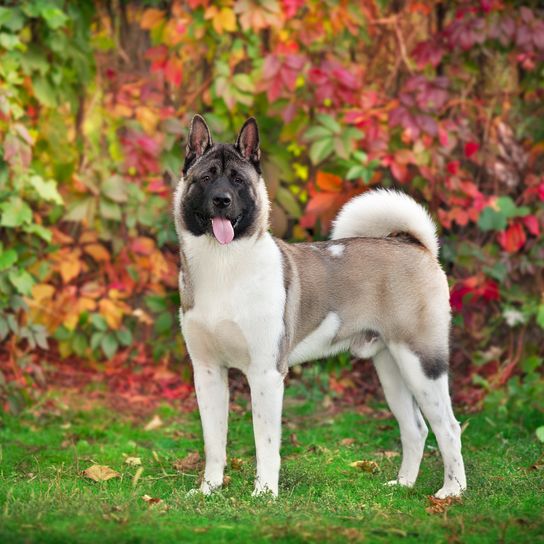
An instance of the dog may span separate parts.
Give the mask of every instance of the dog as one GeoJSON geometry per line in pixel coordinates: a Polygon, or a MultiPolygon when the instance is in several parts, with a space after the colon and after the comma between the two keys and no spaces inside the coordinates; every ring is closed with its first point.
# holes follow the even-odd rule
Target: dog
{"type": "Polygon", "coordinates": [[[180,244],[180,324],[194,370],[195,389],[202,422],[205,450],[205,472],[198,492],[209,494],[222,486],[226,456],[229,398],[227,368],[237,368],[246,375],[250,388],[257,463],[254,495],[269,493],[277,497],[280,466],[281,419],[285,376],[292,365],[348,351],[356,357],[372,358],[388,403],[400,426],[402,460],[397,478],[387,484],[413,487],[417,477],[428,431],[424,417],[435,434],[444,464],[444,482],[435,497],[459,496],[467,487],[461,448],[461,428],[453,414],[448,385],[448,364],[450,321],[449,289],[446,277],[437,260],[439,248],[434,223],[423,207],[403,193],[382,189],[368,191],[348,201],[335,220],[330,241],[288,244],[268,233],[270,206],[260,164],[259,130],[255,118],[249,118],[241,128],[235,144],[214,143],[207,124],[201,115],[195,115],[190,127],[182,178],[178,182],[174,198],[175,225],[180,244]]]}

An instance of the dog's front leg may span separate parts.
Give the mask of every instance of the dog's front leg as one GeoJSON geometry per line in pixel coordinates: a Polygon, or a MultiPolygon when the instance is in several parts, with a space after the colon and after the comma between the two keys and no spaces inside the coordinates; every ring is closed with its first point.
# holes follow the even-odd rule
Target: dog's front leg
{"type": "Polygon", "coordinates": [[[274,496],[278,496],[278,486],[280,463],[281,423],[284,383],[284,378],[276,369],[274,364],[272,368],[260,368],[250,369],[247,375],[251,391],[253,425],[256,445],[257,469],[254,492],[254,496],[269,492],[274,496]]]}
{"type": "Polygon", "coordinates": [[[229,401],[228,378],[228,372],[225,367],[214,364],[204,364],[193,361],[196,394],[202,423],[205,449],[205,468],[204,477],[199,490],[207,495],[223,485],[224,468],[226,463],[226,446],[228,422],[228,405],[229,401]]]}

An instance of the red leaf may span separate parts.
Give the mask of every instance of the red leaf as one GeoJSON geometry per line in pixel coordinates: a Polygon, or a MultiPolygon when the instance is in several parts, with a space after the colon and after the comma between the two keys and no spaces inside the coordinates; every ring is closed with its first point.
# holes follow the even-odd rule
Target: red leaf
{"type": "Polygon", "coordinates": [[[330,173],[319,171],[316,177],[316,184],[321,190],[326,191],[338,192],[342,190],[343,181],[340,177],[330,173]]]}
{"type": "Polygon", "coordinates": [[[528,216],[522,218],[523,223],[529,232],[535,236],[539,236],[540,232],[540,228],[538,220],[536,216],[532,215],[528,215],[528,216]]]}
{"type": "Polygon", "coordinates": [[[470,141],[465,143],[464,150],[465,155],[467,158],[471,158],[475,153],[477,153],[480,147],[478,143],[473,141],[470,141]]]}
{"type": "Polygon", "coordinates": [[[459,172],[459,161],[449,161],[447,165],[447,169],[450,174],[455,175],[459,172]]]}
{"type": "Polygon", "coordinates": [[[515,223],[511,225],[504,231],[498,234],[498,241],[504,250],[510,253],[514,253],[523,247],[526,241],[526,235],[521,223],[515,223]]]}

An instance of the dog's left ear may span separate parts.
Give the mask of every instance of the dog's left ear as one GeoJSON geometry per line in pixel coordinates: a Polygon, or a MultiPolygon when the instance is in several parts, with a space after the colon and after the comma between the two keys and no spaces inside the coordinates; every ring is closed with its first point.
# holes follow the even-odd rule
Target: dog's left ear
{"type": "Polygon", "coordinates": [[[238,136],[235,146],[243,157],[257,166],[260,160],[259,135],[258,127],[255,118],[250,117],[243,125],[238,136]]]}

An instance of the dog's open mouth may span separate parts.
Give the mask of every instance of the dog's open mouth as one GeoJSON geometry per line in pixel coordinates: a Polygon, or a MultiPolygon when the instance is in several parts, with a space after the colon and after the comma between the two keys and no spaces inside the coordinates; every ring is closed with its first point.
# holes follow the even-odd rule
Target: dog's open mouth
{"type": "Polygon", "coordinates": [[[240,221],[242,214],[239,214],[236,218],[232,219],[225,217],[220,217],[216,216],[211,218],[212,228],[213,233],[218,242],[223,245],[228,244],[234,239],[234,230],[240,221]]]}

